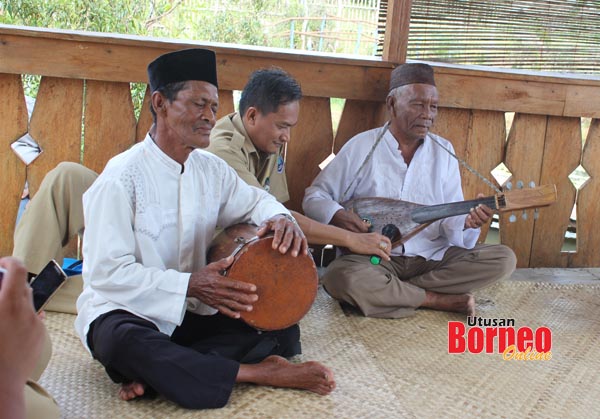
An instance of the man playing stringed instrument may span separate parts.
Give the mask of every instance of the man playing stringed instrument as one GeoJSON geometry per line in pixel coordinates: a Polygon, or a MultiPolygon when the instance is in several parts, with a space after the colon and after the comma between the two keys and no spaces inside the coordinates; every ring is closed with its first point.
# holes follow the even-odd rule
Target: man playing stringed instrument
{"type": "MultiPolygon", "coordinates": [[[[347,210],[340,204],[350,199],[362,197],[382,197],[428,205],[441,204],[463,200],[458,161],[447,151],[453,151],[450,142],[429,132],[437,114],[438,96],[432,68],[427,64],[410,63],[398,67],[392,72],[389,91],[386,101],[390,122],[383,127],[361,133],[350,140],[307,189],[303,203],[305,214],[318,221],[332,224],[355,232],[367,232],[370,224],[358,214],[347,210]]],[[[516,267],[516,258],[511,249],[502,245],[476,245],[481,226],[491,218],[492,211],[488,206],[479,205],[466,214],[436,221],[410,239],[403,245],[393,247],[391,260],[375,264],[368,256],[351,254],[338,257],[329,267],[322,281],[327,292],[335,298],[358,308],[365,316],[394,318],[412,315],[417,307],[473,314],[475,305],[471,291],[508,277],[516,267]]]]}

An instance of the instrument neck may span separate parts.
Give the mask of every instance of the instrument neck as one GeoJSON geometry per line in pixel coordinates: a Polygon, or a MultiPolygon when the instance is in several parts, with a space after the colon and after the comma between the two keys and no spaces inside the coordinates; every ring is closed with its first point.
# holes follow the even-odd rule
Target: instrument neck
{"type": "Polygon", "coordinates": [[[486,205],[493,210],[497,210],[496,196],[492,196],[465,201],[419,207],[411,210],[411,218],[414,222],[421,223],[433,222],[434,221],[445,218],[459,215],[468,214],[470,210],[481,204],[486,205]]]}

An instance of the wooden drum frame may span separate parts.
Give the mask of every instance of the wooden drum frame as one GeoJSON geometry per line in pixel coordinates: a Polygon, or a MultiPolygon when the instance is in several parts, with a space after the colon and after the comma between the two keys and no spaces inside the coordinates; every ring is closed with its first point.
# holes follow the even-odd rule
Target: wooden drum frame
{"type": "Polygon", "coordinates": [[[255,284],[257,288],[258,301],[254,303],[252,312],[241,312],[241,319],[254,328],[261,330],[280,330],[298,323],[311,307],[316,297],[318,282],[317,270],[311,255],[300,254],[296,257],[272,249],[273,234],[269,234],[259,238],[255,235],[259,227],[248,224],[237,224],[227,228],[214,238],[207,255],[208,263],[213,262],[233,254],[235,259],[224,275],[232,279],[255,284]]]}

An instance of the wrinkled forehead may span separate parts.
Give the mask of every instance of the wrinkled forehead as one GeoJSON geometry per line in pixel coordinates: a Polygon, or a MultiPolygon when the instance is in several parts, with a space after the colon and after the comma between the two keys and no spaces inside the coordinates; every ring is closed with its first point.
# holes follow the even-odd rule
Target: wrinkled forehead
{"type": "Polygon", "coordinates": [[[417,84],[410,84],[398,87],[395,93],[396,97],[408,101],[413,101],[417,100],[424,101],[433,101],[437,102],[439,100],[439,96],[438,91],[436,87],[429,84],[423,84],[419,83],[417,84]]]}
{"type": "Polygon", "coordinates": [[[179,93],[180,95],[184,95],[191,98],[195,98],[196,97],[218,102],[218,91],[217,87],[210,83],[203,81],[191,80],[193,81],[186,81],[185,86],[179,93]]]}

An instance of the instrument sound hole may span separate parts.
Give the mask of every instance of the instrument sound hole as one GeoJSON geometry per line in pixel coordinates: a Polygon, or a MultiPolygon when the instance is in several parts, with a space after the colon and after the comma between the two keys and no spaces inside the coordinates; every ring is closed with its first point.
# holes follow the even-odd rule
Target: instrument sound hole
{"type": "Polygon", "coordinates": [[[382,234],[390,239],[390,241],[394,242],[395,240],[399,240],[401,237],[401,233],[399,229],[396,225],[395,225],[391,223],[385,225],[382,229],[382,234]]]}

